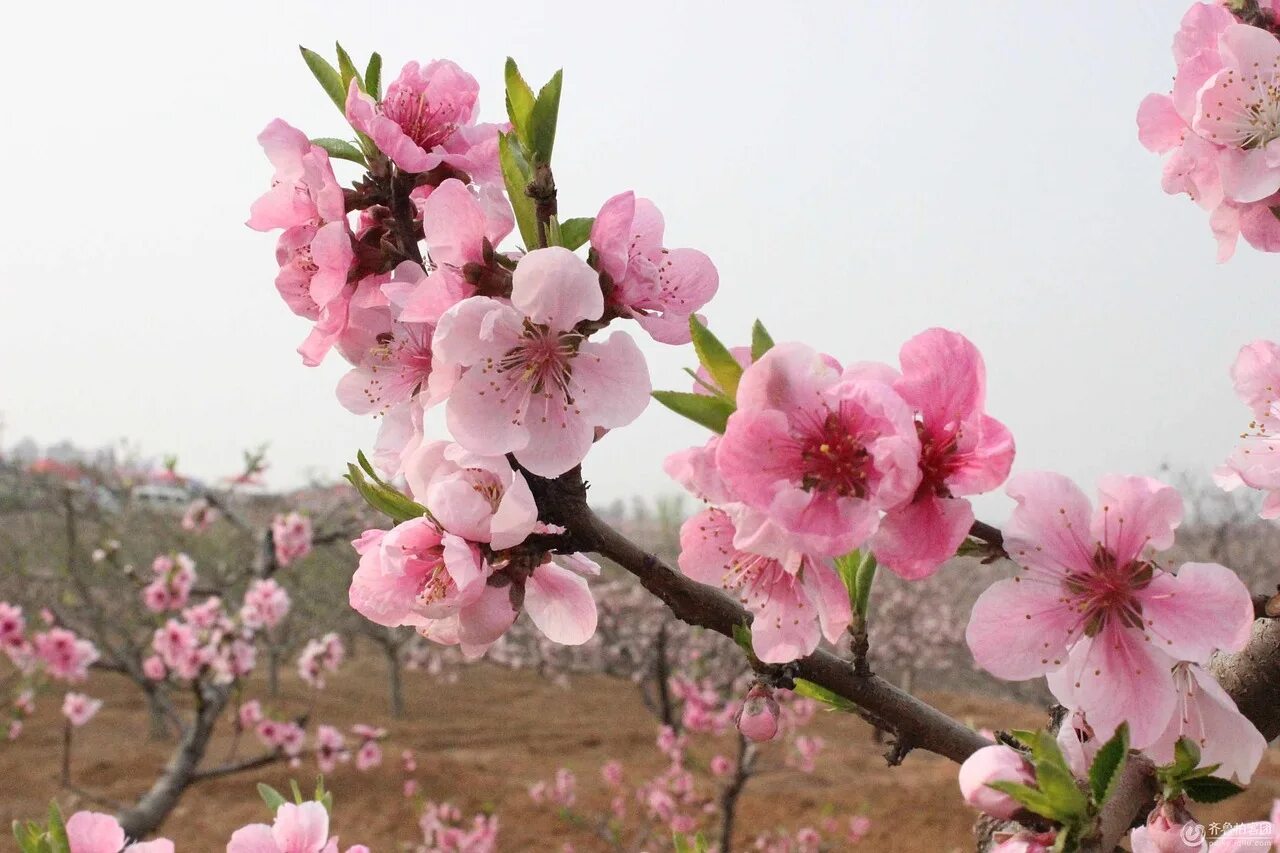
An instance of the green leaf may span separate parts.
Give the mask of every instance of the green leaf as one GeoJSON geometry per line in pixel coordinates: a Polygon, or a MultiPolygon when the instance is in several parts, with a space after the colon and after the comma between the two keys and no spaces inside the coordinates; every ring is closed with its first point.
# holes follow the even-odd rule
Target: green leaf
{"type": "Polygon", "coordinates": [[[529,118],[528,146],[532,160],[536,164],[550,164],[555,139],[562,84],[562,71],[558,70],[546,85],[540,90],[534,103],[529,118]]]}
{"type": "Polygon", "coordinates": [[[360,90],[366,91],[364,80],[355,66],[346,50],[336,41],[335,46],[339,63],[338,67],[344,95],[344,105],[346,94],[349,90],[350,80],[355,79],[360,90]]]}
{"type": "Polygon", "coordinates": [[[1236,795],[1244,791],[1243,787],[1227,779],[1213,776],[1187,779],[1183,783],[1183,788],[1188,797],[1199,803],[1216,803],[1236,795]]]}
{"type": "Polygon", "coordinates": [[[340,111],[345,112],[346,89],[342,86],[342,79],[339,73],[320,55],[300,45],[299,49],[306,64],[322,87],[340,111]]]}
{"type": "Polygon", "coordinates": [[[590,239],[590,232],[594,222],[594,217],[579,217],[566,220],[560,223],[560,229],[561,245],[572,251],[578,249],[590,239]]]}
{"type": "Polygon", "coordinates": [[[273,814],[286,802],[283,796],[274,788],[264,783],[257,783],[257,789],[261,798],[273,814]]]}
{"type": "Polygon", "coordinates": [[[1049,796],[1036,789],[1021,783],[1009,781],[989,782],[987,786],[1007,794],[1029,810],[1046,818],[1063,823],[1070,822],[1072,816],[1061,811],[1049,796]]]}
{"type": "Polygon", "coordinates": [[[753,362],[758,360],[770,349],[774,346],[774,341],[760,320],[757,319],[754,323],[752,329],[752,338],[751,353],[753,362]]]}
{"type": "Polygon", "coordinates": [[[1061,813],[1072,818],[1079,818],[1084,816],[1088,808],[1088,799],[1077,785],[1074,777],[1069,769],[1050,763],[1036,763],[1036,786],[1054,805],[1061,813]]]}
{"type": "Polygon", "coordinates": [[[693,379],[696,385],[704,389],[709,393],[716,396],[720,396],[720,390],[701,376],[694,370],[686,367],[681,369],[693,379]]]}
{"type": "Polygon", "coordinates": [[[865,619],[868,612],[870,595],[877,569],[877,562],[873,554],[869,550],[859,563],[856,580],[856,588],[857,594],[856,599],[852,602],[855,612],[865,619]]]}
{"type": "Polygon", "coordinates": [[[794,693],[814,699],[825,704],[833,709],[851,713],[857,713],[858,707],[855,703],[836,693],[811,681],[800,679],[794,679],[794,693]]]}
{"type": "Polygon", "coordinates": [[[371,55],[364,76],[367,93],[371,95],[377,101],[381,101],[381,81],[382,59],[379,53],[375,51],[371,55]]]}
{"type": "Polygon", "coordinates": [[[520,73],[514,59],[508,56],[505,66],[506,104],[509,119],[520,141],[527,147],[529,146],[529,132],[531,124],[531,116],[536,100],[533,91],[520,73]]]}
{"type": "Polygon", "coordinates": [[[734,400],[743,369],[722,342],[695,316],[690,315],[689,322],[692,341],[700,362],[705,368],[728,400],[734,400]]]}
{"type": "Polygon", "coordinates": [[[530,179],[528,167],[519,148],[519,142],[514,133],[499,134],[499,160],[507,192],[525,248],[532,249],[539,246],[535,204],[525,191],[530,179]]]}
{"type": "Polygon", "coordinates": [[[1174,760],[1168,769],[1175,778],[1182,778],[1191,772],[1199,765],[1201,758],[1201,752],[1195,741],[1190,738],[1183,736],[1176,741],[1174,747],[1174,760]]]}
{"type": "Polygon", "coordinates": [[[745,625],[736,623],[733,627],[733,639],[737,645],[749,654],[754,654],[750,629],[745,625]]]}
{"type": "Polygon", "coordinates": [[[50,853],[72,853],[63,817],[57,802],[53,800],[50,804],[48,815],[48,838],[50,853]]]}
{"type": "Polygon", "coordinates": [[[427,508],[404,495],[395,489],[376,479],[371,484],[360,469],[349,463],[346,479],[353,485],[364,500],[374,509],[389,517],[397,524],[413,519],[429,515],[427,508]]]}
{"type": "Polygon", "coordinates": [[[296,780],[290,778],[290,783],[291,791],[294,797],[295,804],[301,805],[304,802],[300,787],[296,780]]]}
{"type": "Polygon", "coordinates": [[[721,397],[684,392],[670,391],[655,391],[651,395],[669,409],[717,433],[723,433],[728,419],[735,409],[733,404],[721,397]]]}
{"type": "Polygon", "coordinates": [[[848,592],[851,604],[857,600],[857,578],[858,568],[862,559],[861,551],[856,550],[835,559],[834,564],[840,578],[848,592]]]}
{"type": "Polygon", "coordinates": [[[367,168],[368,164],[362,151],[350,142],[336,138],[321,137],[310,139],[311,143],[323,148],[331,157],[350,161],[367,168]]]}
{"type": "Polygon", "coordinates": [[[1089,782],[1095,804],[1100,806],[1108,799],[1122,771],[1127,759],[1129,744],[1127,723],[1121,723],[1114,736],[1099,748],[1089,769],[1089,782]]]}

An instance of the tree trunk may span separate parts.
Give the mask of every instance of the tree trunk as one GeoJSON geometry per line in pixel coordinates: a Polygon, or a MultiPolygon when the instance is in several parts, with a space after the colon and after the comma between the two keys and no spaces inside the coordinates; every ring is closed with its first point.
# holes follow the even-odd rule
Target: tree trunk
{"type": "Polygon", "coordinates": [[[128,838],[142,838],[154,832],[176,806],[182,794],[190,784],[207,750],[216,722],[231,695],[226,688],[213,687],[205,691],[197,703],[197,712],[191,724],[185,728],[177,746],[161,774],[146,793],[141,796],[135,805],[122,811],[118,818],[128,838]]]}
{"type": "Polygon", "coordinates": [[[402,717],[404,709],[402,686],[402,667],[399,653],[400,647],[398,643],[388,641],[383,647],[387,663],[390,713],[394,718],[398,719],[402,717]]]}
{"type": "Polygon", "coordinates": [[[737,762],[733,778],[722,791],[720,800],[721,818],[719,853],[731,853],[732,849],[737,802],[748,780],[753,773],[756,753],[754,744],[739,732],[737,762]]]}

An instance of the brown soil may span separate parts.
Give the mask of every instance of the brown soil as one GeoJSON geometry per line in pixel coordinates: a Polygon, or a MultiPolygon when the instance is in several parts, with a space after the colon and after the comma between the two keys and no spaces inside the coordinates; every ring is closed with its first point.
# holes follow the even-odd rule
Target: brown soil
{"type": "MultiPolygon", "coordinates": [[[[344,764],[327,780],[336,797],[334,829],[349,843],[365,842],[375,851],[393,851],[417,836],[414,805],[401,797],[400,749],[412,748],[418,757],[418,779],[425,797],[450,800],[468,811],[495,808],[501,820],[501,851],[557,851],[568,840],[580,851],[605,849],[586,831],[569,827],[547,810],[531,805],[526,786],[566,765],[579,775],[579,796],[587,807],[603,805],[597,768],[610,757],[622,760],[633,777],[642,769],[656,770],[660,762],[652,746],[657,726],[630,685],[595,677],[575,678],[567,690],[530,674],[483,666],[464,670],[457,684],[444,684],[416,673],[406,673],[407,719],[392,722],[383,766],[365,775],[344,764]]],[[[781,754],[766,755],[764,762],[775,769],[752,781],[740,804],[739,847],[760,830],[815,822],[825,813],[869,815],[874,828],[858,849],[878,851],[968,851],[973,816],[958,799],[954,764],[926,753],[912,753],[900,768],[887,767],[867,725],[846,715],[821,712],[808,730],[828,743],[812,776],[781,768],[781,754]]],[[[101,713],[77,735],[72,774],[77,784],[120,802],[134,797],[150,783],[167,755],[166,743],[148,740],[145,706],[132,686],[111,676],[95,676],[86,691],[107,701],[101,713]]],[[[0,821],[40,815],[55,795],[67,811],[92,805],[57,788],[60,737],[59,694],[41,696],[39,712],[18,741],[0,745],[0,821]]],[[[213,780],[190,790],[162,830],[185,851],[222,851],[232,829],[266,817],[253,785],[260,780],[286,790],[291,771],[280,765],[242,775],[213,780]]],[[[315,704],[312,719],[346,727],[353,723],[386,721],[382,663],[367,653],[350,662],[315,704]]],[[[1044,717],[1035,708],[973,696],[926,694],[939,707],[975,726],[1036,726],[1044,717]]],[[[1200,811],[1201,820],[1263,819],[1280,793],[1280,753],[1270,749],[1250,791],[1231,802],[1200,811]]],[[[286,680],[283,695],[274,703],[282,714],[305,711],[309,694],[294,680],[286,680]]],[[[315,778],[313,761],[292,774],[304,781],[315,778]]],[[[215,762],[229,747],[226,734],[210,755],[215,762]]]]}

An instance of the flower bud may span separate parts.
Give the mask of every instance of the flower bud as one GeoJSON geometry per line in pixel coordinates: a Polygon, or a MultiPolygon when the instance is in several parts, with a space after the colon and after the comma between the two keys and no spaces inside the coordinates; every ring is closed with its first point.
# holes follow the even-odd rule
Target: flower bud
{"type": "Polygon", "coordinates": [[[1145,827],[1134,831],[1131,838],[1136,851],[1140,849],[1149,853],[1199,853],[1205,849],[1203,827],[1196,823],[1181,798],[1161,803],[1149,813],[1145,827]]]}
{"type": "Polygon", "coordinates": [[[1010,819],[1022,808],[1018,802],[1006,794],[989,787],[990,782],[1009,781],[1030,785],[1035,783],[1034,769],[1018,751],[1004,745],[991,745],[978,750],[965,761],[959,771],[958,781],[965,802],[989,815],[1004,820],[1010,819]]]}
{"type": "Polygon", "coordinates": [[[1029,831],[1021,831],[1001,840],[992,850],[992,853],[1050,853],[1056,839],[1054,832],[1033,833],[1029,831]]]}
{"type": "Polygon", "coordinates": [[[755,742],[764,742],[772,740],[778,733],[779,706],[770,689],[757,682],[749,691],[736,718],[736,724],[742,735],[755,742]]]}

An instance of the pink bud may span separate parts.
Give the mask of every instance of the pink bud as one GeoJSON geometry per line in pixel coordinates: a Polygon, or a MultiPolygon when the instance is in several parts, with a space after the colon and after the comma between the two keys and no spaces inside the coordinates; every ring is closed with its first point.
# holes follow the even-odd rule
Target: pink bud
{"type": "Polygon", "coordinates": [[[1049,853],[1056,840],[1054,832],[1034,833],[1027,831],[1021,831],[1000,841],[993,849],[991,853],[1049,853]]]}
{"type": "Polygon", "coordinates": [[[1002,745],[991,745],[978,750],[965,761],[960,769],[958,779],[962,795],[966,803],[994,817],[1005,820],[1011,819],[1022,806],[1011,797],[988,786],[990,782],[1007,781],[1031,784],[1035,782],[1034,770],[1021,754],[1010,747],[1002,745]]]}
{"type": "Polygon", "coordinates": [[[755,742],[766,742],[772,740],[778,733],[779,706],[771,691],[761,683],[756,683],[749,691],[737,716],[736,723],[739,730],[744,736],[755,742]]]}
{"type": "Polygon", "coordinates": [[[1136,851],[1140,845],[1146,853],[1200,853],[1204,848],[1204,831],[1180,801],[1165,801],[1149,813],[1144,831],[1140,829],[1135,831],[1132,836],[1136,851]]]}

